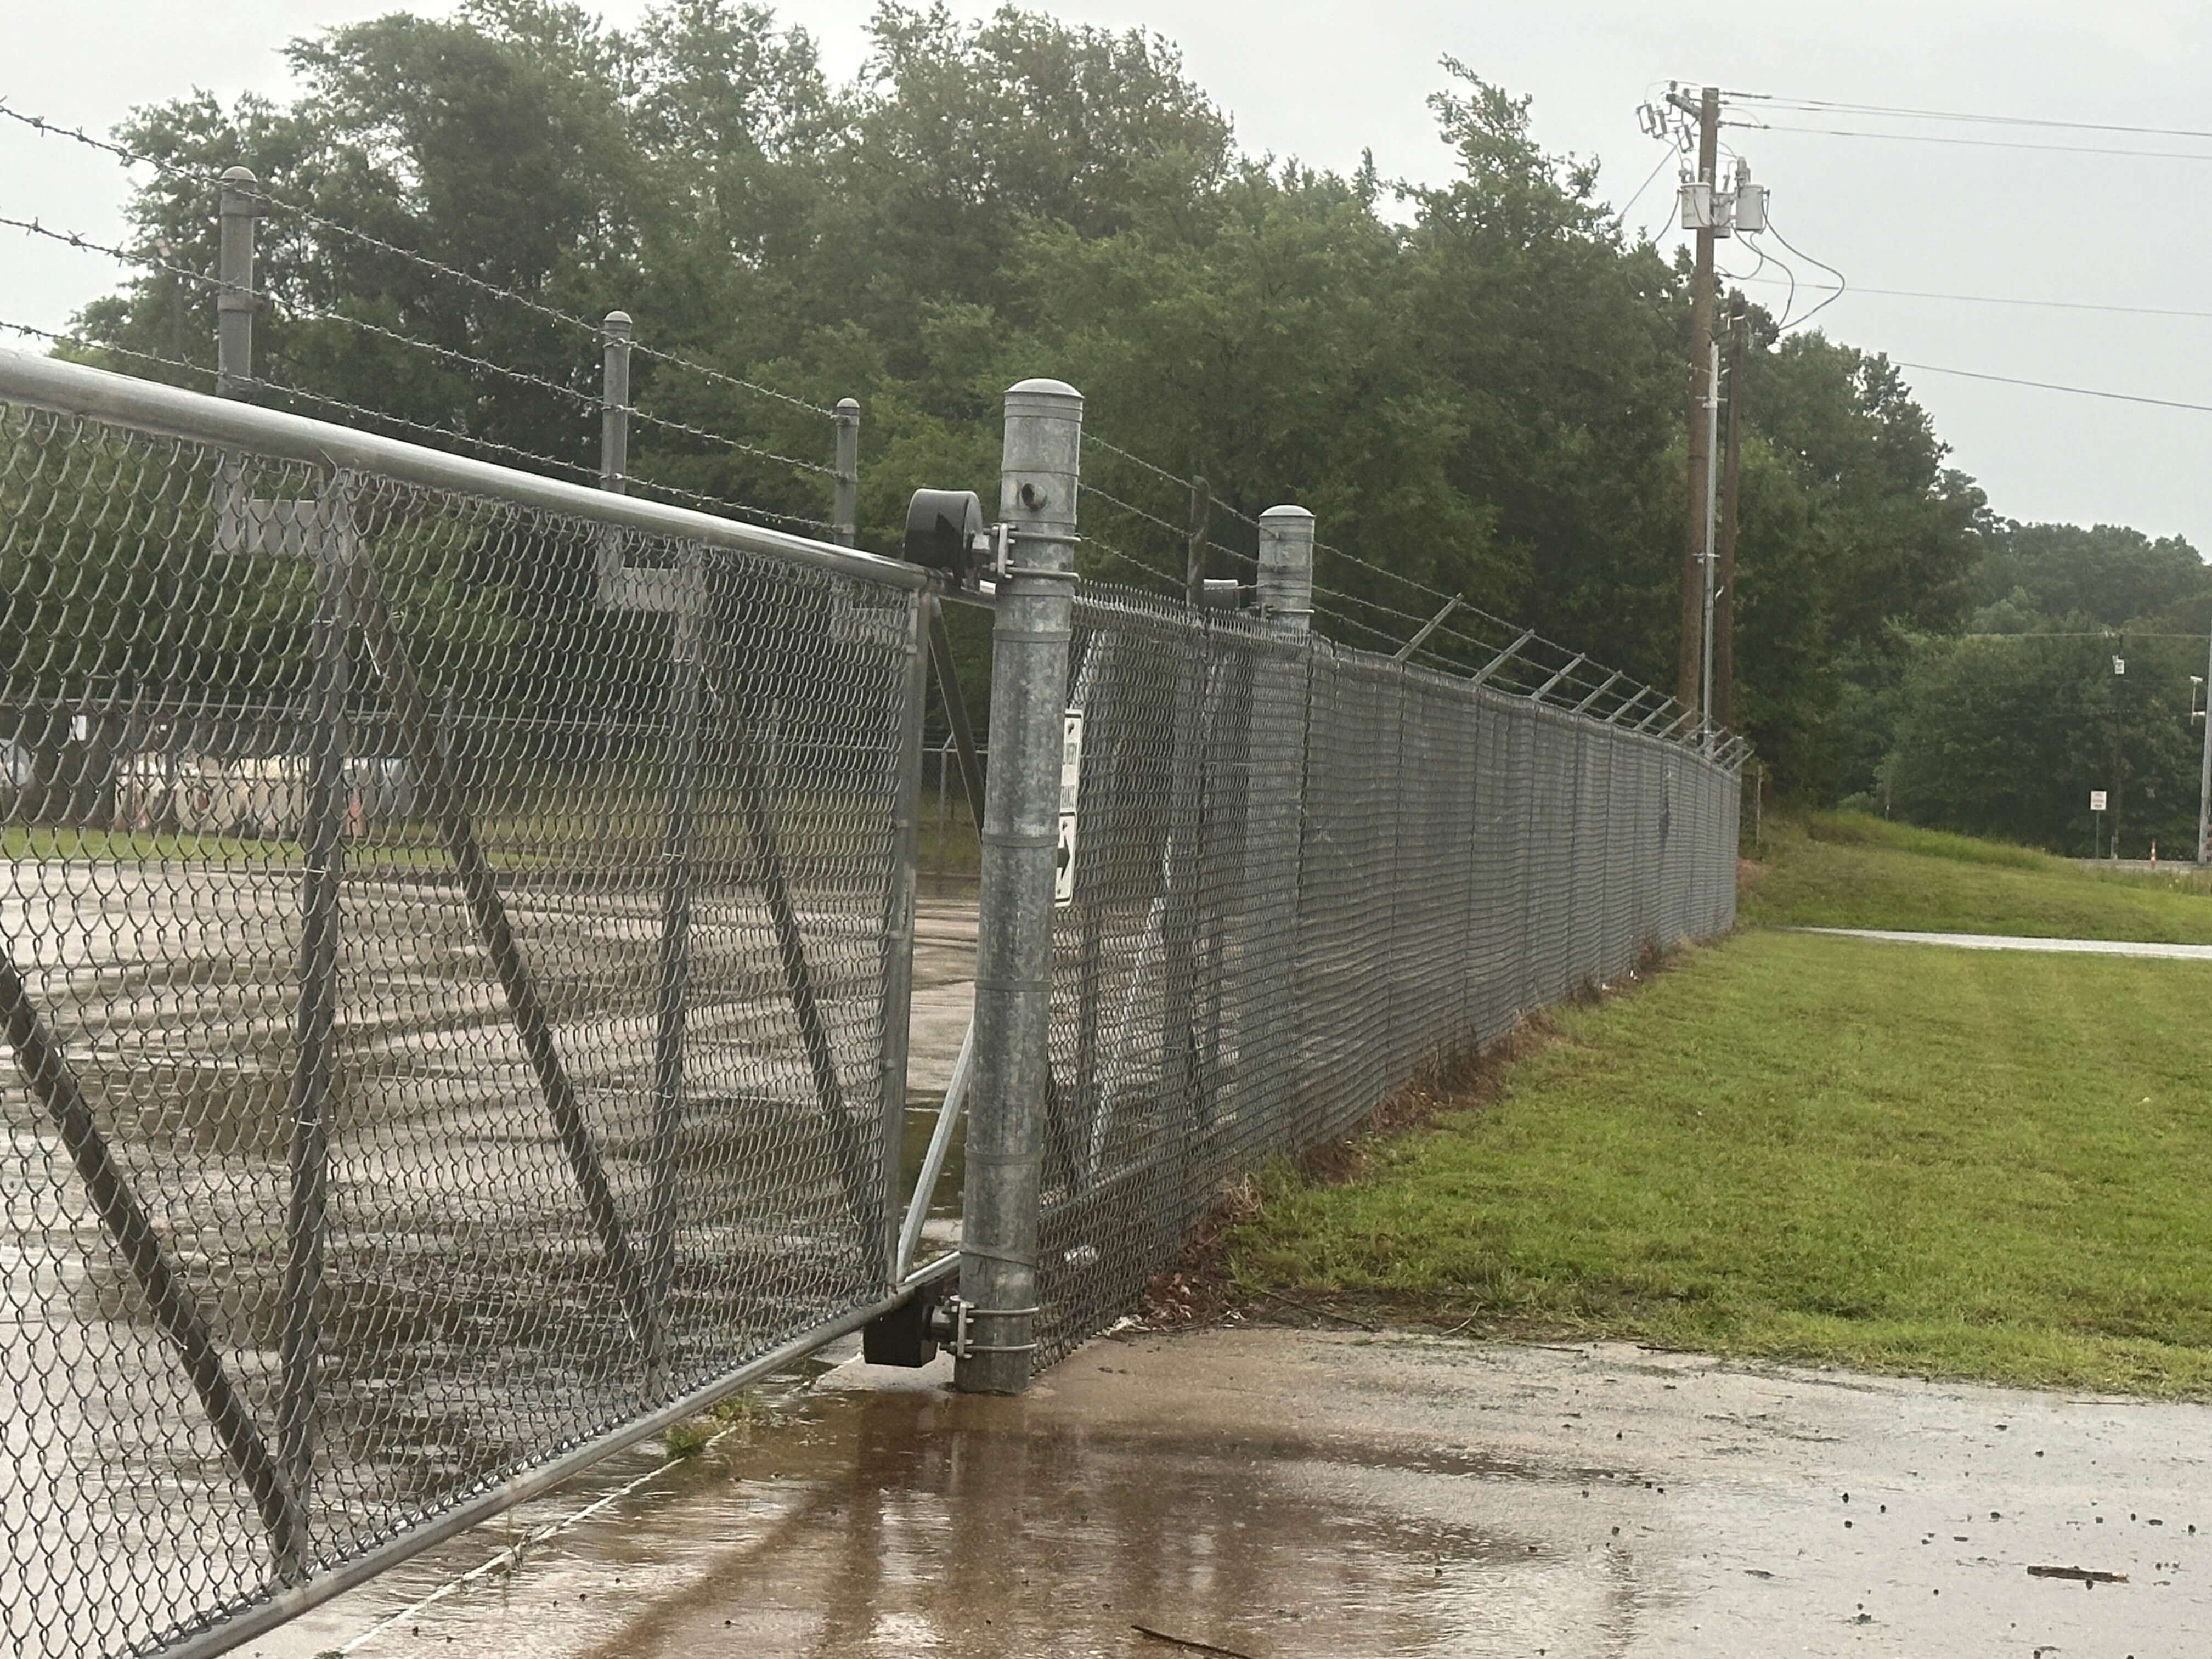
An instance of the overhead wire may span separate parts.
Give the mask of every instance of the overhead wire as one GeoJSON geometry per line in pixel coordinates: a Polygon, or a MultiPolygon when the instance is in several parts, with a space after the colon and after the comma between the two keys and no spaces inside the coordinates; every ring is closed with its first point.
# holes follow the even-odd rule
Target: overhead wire
{"type": "Polygon", "coordinates": [[[1833,292],[1802,316],[1784,323],[1785,327],[1802,327],[1814,317],[1839,299],[1848,291],[1848,280],[1841,271],[1798,248],[1780,232],[1770,213],[1767,218],[1765,234],[1771,234],[1790,252],[1836,277],[1838,287],[1833,292]]]}
{"type": "Polygon", "coordinates": [[[1926,133],[1890,132],[1781,125],[1756,121],[1735,121],[1723,125],[1765,132],[1787,133],[2046,154],[2212,163],[2212,152],[2190,152],[2096,146],[2045,144],[2014,140],[1980,139],[1926,133]]]}
{"type": "Polygon", "coordinates": [[[1840,115],[1869,116],[2130,134],[2155,137],[2191,137],[2212,140],[2212,130],[2160,127],[2137,125],[2089,122],[2062,118],[1948,111],[1804,98],[1792,94],[1779,94],[1730,89],[1723,92],[1724,99],[1765,103],[1808,112],[1826,112],[1840,115]]]}
{"type": "Polygon", "coordinates": [[[2109,400],[2196,412],[2212,413],[2212,404],[2197,403],[1990,374],[1901,360],[1892,360],[1895,367],[2005,385],[2061,392],[2109,400]]]}
{"type": "MultiPolygon", "coordinates": [[[[2098,302],[2063,301],[1921,290],[1909,290],[1854,284],[1850,291],[1857,295],[2109,313],[2203,320],[2212,319],[2212,310],[2128,306],[2098,302]]],[[[1781,279],[1753,276],[1732,280],[1778,284],[1781,279]]]]}
{"type": "Polygon", "coordinates": [[[1666,152],[1626,204],[1614,216],[1615,227],[1625,225],[1627,216],[1666,167],[1677,160],[1678,153],[1670,143],[1666,152]]]}

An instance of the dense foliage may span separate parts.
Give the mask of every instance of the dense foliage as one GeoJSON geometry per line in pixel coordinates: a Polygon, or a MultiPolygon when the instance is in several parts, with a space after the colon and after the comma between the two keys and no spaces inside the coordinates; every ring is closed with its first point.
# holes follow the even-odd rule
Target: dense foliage
{"type": "MultiPolygon", "coordinates": [[[[1077,27],[1008,8],[981,24],[882,0],[866,67],[852,85],[832,84],[805,32],[736,0],[671,0],[627,33],[549,0],[474,0],[446,19],[394,15],[332,30],[290,49],[303,92],[289,104],[196,96],[141,112],[124,138],[200,175],[240,162],[286,204],[264,223],[263,360],[269,379],[578,465],[595,459],[596,349],[572,327],[316,222],[319,216],[580,317],[629,310],[642,342],[821,403],[854,395],[865,404],[863,544],[888,546],[910,489],[925,483],[990,489],[999,392],[1015,378],[1053,373],[1085,390],[1092,428],[1129,450],[1211,482],[1217,540],[1249,549],[1237,513],[1294,498],[1317,512],[1329,544],[1529,624],[1638,676],[1671,684],[1684,471],[1687,278],[1649,241],[1625,236],[1589,161],[1545,150],[1526,101],[1448,60],[1431,106],[1455,166],[1444,184],[1414,187],[1250,154],[1163,39],[1077,27]],[[437,357],[313,313],[336,310],[447,349],[437,357]],[[502,364],[572,389],[568,398],[468,361],[502,364]]],[[[1875,785],[1924,636],[1954,634],[1978,604],[2107,613],[2076,592],[2066,533],[2010,530],[1994,519],[1889,362],[1753,311],[1738,605],[1738,715],[1786,791],[1826,799],[1875,785]]],[[[826,428],[811,412],[641,359],[637,401],[655,414],[800,458],[825,459],[826,428]]],[[[635,471],[664,483],[805,516],[824,511],[821,478],[659,425],[638,431],[635,471]]],[[[1097,574],[1182,568],[1177,538],[1104,501],[1109,494],[1180,526],[1189,507],[1173,485],[1094,449],[1085,528],[1097,574]]],[[[89,340],[206,361],[204,303],[158,272],[87,311],[89,340]]],[[[1428,598],[1351,560],[1323,556],[1330,628],[1355,644],[1395,644],[1428,598]]],[[[211,270],[215,226],[204,185],[172,175],[137,198],[138,234],[178,264],[211,270]]],[[[2128,614],[2194,592],[2188,549],[2135,538],[2128,614]]],[[[1917,800],[1912,742],[1905,730],[1893,793],[1917,800]]],[[[1447,633],[1444,654],[1480,660],[1447,633]]]]}

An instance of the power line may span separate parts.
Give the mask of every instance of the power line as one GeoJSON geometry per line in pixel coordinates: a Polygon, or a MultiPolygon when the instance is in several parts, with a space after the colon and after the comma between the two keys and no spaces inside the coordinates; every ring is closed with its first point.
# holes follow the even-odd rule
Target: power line
{"type": "Polygon", "coordinates": [[[1671,143],[1658,163],[1623,206],[1614,216],[1616,226],[1625,225],[1627,216],[1666,167],[1677,159],[1677,153],[1671,143]]]}
{"type": "Polygon", "coordinates": [[[1799,98],[1795,96],[1730,90],[1723,94],[1725,99],[1767,103],[1807,112],[1823,112],[1841,115],[1868,116],[2142,135],[2146,136],[2212,139],[2212,130],[2185,129],[1948,111],[1799,98]]]}
{"type": "MultiPolygon", "coordinates": [[[[1918,290],[1905,290],[1854,284],[1850,291],[1858,295],[1997,305],[2023,307],[2073,310],[2115,314],[2150,316],[2193,319],[2212,319],[2212,310],[2130,306],[2095,302],[2061,301],[1918,290]]],[[[1730,278],[1735,282],[1781,285],[1782,279],[1754,275],[1730,278]]]]}
{"type": "Polygon", "coordinates": [[[2014,140],[1980,139],[1940,135],[1773,125],[1758,121],[1734,121],[1722,125],[1766,132],[1873,139],[1906,143],[2065,155],[2212,162],[2212,152],[2182,152],[2111,147],[2043,144],[2014,140]]]}
{"type": "Polygon", "coordinates": [[[1838,285],[1834,292],[1792,324],[1786,319],[1783,326],[1802,326],[1821,311],[1842,297],[1848,289],[1848,280],[1839,270],[1797,248],[1780,232],[1771,213],[1766,219],[1766,234],[1771,234],[1789,251],[1836,277],[1838,285]]]}
{"type": "Polygon", "coordinates": [[[2103,399],[2212,414],[2212,404],[2200,404],[1978,372],[1893,359],[1895,367],[1925,373],[1934,373],[1988,382],[2080,395],[2103,399]]]}

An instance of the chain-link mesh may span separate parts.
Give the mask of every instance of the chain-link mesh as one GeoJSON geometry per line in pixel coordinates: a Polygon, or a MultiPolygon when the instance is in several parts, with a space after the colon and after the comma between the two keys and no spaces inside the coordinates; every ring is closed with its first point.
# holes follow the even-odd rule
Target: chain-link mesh
{"type": "Polygon", "coordinates": [[[1223,1182],[1266,1159],[1345,1133],[1432,1059],[1504,1036],[1527,1011],[1626,971],[1646,948],[1714,935],[1733,925],[1738,777],[1731,767],[1595,719],[1322,641],[1283,636],[1243,616],[1203,617],[1114,589],[1085,586],[1077,600],[1067,702],[1085,715],[1073,899],[1057,911],[1038,1342],[1046,1363],[1110,1322],[1175,1256],[1223,1182]]]}
{"type": "Polygon", "coordinates": [[[356,471],[301,465],[26,407],[0,405],[0,1001],[15,1060],[0,1083],[7,1154],[0,1167],[0,1646],[34,1657],[150,1651],[315,1577],[885,1293],[905,1035],[906,927],[920,737],[920,600],[910,586],[356,471]]]}

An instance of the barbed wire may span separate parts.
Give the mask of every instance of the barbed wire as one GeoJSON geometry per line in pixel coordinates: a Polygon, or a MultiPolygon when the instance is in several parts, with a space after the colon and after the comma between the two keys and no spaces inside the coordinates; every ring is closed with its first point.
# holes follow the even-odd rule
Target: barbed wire
{"type": "Polygon", "coordinates": [[[54,345],[110,353],[212,379],[218,372],[212,368],[130,347],[97,342],[24,324],[0,319],[0,329],[27,337],[40,339],[54,345]]]}
{"type": "MultiPolygon", "coordinates": [[[[360,419],[387,423],[422,437],[465,444],[481,451],[557,472],[596,487],[599,476],[596,469],[582,463],[568,461],[441,425],[424,422],[264,377],[251,377],[241,382],[246,386],[313,402],[360,419]]],[[[665,483],[634,473],[624,477],[625,488],[669,495],[695,507],[767,521],[825,530],[836,528],[827,521],[783,513],[665,483]]]]}
{"type": "Polygon", "coordinates": [[[485,452],[596,482],[598,474],[593,468],[436,423],[428,422],[264,376],[238,377],[238,383],[251,388],[313,403],[362,420],[372,421],[398,428],[424,438],[461,443],[485,452]]]}
{"type": "MultiPolygon", "coordinates": [[[[1117,457],[1164,480],[1181,486],[1187,490],[1195,490],[1196,479],[1177,474],[1107,440],[1085,428],[1081,436],[1085,443],[1117,457]]],[[[1261,526],[1258,520],[1239,511],[1225,502],[1212,498],[1209,493],[1209,507],[1220,508],[1231,517],[1256,529],[1261,526]]]]}
{"type": "Polygon", "coordinates": [[[0,214],[0,228],[14,228],[80,250],[101,253],[118,262],[161,271],[202,286],[212,288],[221,286],[217,278],[174,264],[153,255],[132,253],[80,233],[53,229],[37,219],[23,220],[0,214]]]}
{"type": "MultiPolygon", "coordinates": [[[[1315,594],[1404,623],[1433,640],[1440,635],[1488,659],[1498,659],[1525,630],[1455,594],[1333,544],[1316,542],[1316,550],[1389,579],[1454,608],[1442,622],[1379,600],[1316,583],[1315,594]],[[1493,641],[1470,632],[1455,620],[1462,614],[1490,624],[1504,637],[1493,641]]],[[[1552,666],[1520,654],[1499,671],[1513,684],[1525,680],[1532,690],[1560,672],[1553,690],[1595,690],[1603,684],[1597,676],[1613,671],[1541,635],[1534,635],[1521,648],[1525,653],[1532,645],[1557,653],[1563,661],[1552,666]]],[[[1176,473],[1087,428],[1082,433],[1084,444],[1115,457],[1158,479],[1194,491],[1195,480],[1176,473]]],[[[1192,532],[1112,494],[1086,478],[1083,491],[1187,543],[1192,532]]],[[[1401,636],[1334,608],[1316,606],[1320,614],[1390,645],[1393,653],[1404,643],[1401,636]]],[[[1200,544],[1212,551],[1256,568],[1257,557],[1207,538],[1200,544]]],[[[1425,645],[1414,654],[1464,673],[1467,666],[1425,645]]],[[[1257,530],[1260,520],[1211,498],[1208,505],[1257,530]]]]}
{"type": "Polygon", "coordinates": [[[830,521],[765,508],[688,489],[633,474],[626,476],[624,482],[630,488],[665,495],[702,511],[718,509],[777,525],[798,526],[811,530],[834,531],[840,527],[830,521]]]}
{"type": "Polygon", "coordinates": [[[1184,597],[1180,585],[1173,577],[1152,566],[1092,536],[1085,535],[1080,539],[1080,547],[1103,555],[1137,571],[1151,580],[1178,601],[1184,597]]]}
{"type": "MultiPolygon", "coordinates": [[[[295,324],[329,323],[342,325],[396,345],[427,354],[444,362],[561,397],[584,410],[595,413],[605,406],[598,396],[540,374],[419,337],[346,313],[294,302],[268,290],[248,289],[243,292],[295,324]]],[[[102,254],[122,264],[169,272],[205,287],[222,288],[219,280],[143,253],[135,253],[76,232],[55,229],[37,221],[0,216],[0,227],[17,228],[77,249],[102,254]]],[[[632,406],[632,418],[809,474],[836,477],[835,469],[688,423],[658,416],[632,406]]],[[[436,426],[423,428],[466,439],[465,435],[436,426]]],[[[319,396],[293,387],[300,395],[319,396]]],[[[329,399],[334,408],[343,400],[329,399]]],[[[397,418],[377,411],[385,419],[397,418]]]]}
{"type": "MultiPolygon", "coordinates": [[[[596,339],[603,337],[602,325],[281,198],[258,179],[248,192],[257,199],[320,228],[393,255],[418,267],[516,305],[550,320],[586,331],[596,339]]],[[[143,154],[86,132],[13,107],[0,100],[0,115],[46,136],[59,137],[104,152],[129,165],[143,165],[214,189],[222,185],[221,178],[143,154]]],[[[739,389],[833,420],[836,411],[773,387],[719,370],[687,357],[633,342],[633,353],[694,373],[710,381],[739,389]]]]}
{"type": "MultiPolygon", "coordinates": [[[[632,404],[627,410],[632,420],[723,446],[738,452],[781,464],[802,471],[834,477],[837,476],[834,467],[786,455],[725,434],[649,412],[632,404]]],[[[597,398],[592,400],[595,407],[600,406],[597,398]]]]}
{"type": "Polygon", "coordinates": [[[1079,495],[1097,498],[1109,507],[1144,520],[1173,535],[1181,542],[1188,542],[1190,533],[1188,528],[1176,526],[1170,521],[1110,494],[1087,479],[1079,483],[1079,495]]]}

